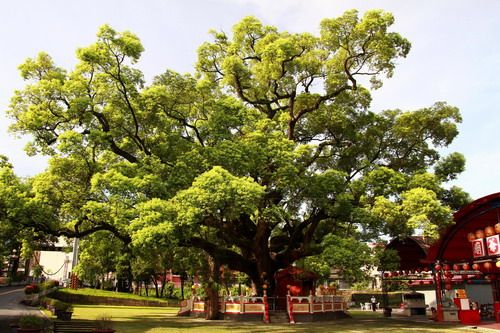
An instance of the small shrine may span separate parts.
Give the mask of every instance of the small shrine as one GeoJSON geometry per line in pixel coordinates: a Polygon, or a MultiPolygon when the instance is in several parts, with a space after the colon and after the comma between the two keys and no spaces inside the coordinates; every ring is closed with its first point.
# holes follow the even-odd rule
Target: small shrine
{"type": "MultiPolygon", "coordinates": [[[[320,286],[315,290],[315,284],[317,280],[317,275],[294,266],[290,266],[275,273],[273,277],[276,286],[273,295],[267,295],[267,290],[265,286],[263,295],[259,296],[251,295],[233,295],[221,296],[219,302],[219,312],[224,319],[242,321],[262,320],[266,323],[271,323],[284,317],[290,323],[309,321],[328,320],[348,317],[346,301],[341,297],[336,295],[336,288],[320,286]]],[[[182,301],[179,315],[202,316],[205,312],[205,301],[194,293],[191,299],[182,301]]]]}
{"type": "Polygon", "coordinates": [[[313,273],[294,266],[291,266],[280,270],[275,273],[274,278],[276,285],[274,296],[278,298],[282,302],[278,302],[278,308],[285,309],[287,295],[296,296],[308,296],[314,289],[315,282],[318,278],[316,274],[313,273]]]}

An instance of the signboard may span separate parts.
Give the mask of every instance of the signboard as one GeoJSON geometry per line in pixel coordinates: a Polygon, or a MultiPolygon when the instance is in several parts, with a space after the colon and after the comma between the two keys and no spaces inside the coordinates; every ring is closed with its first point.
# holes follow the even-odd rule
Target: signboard
{"type": "Polygon", "coordinates": [[[485,252],[484,239],[476,239],[471,242],[472,246],[472,253],[474,258],[481,257],[485,256],[486,254],[485,252]]]}
{"type": "Polygon", "coordinates": [[[486,238],[486,244],[488,255],[499,255],[500,253],[500,238],[498,234],[496,235],[490,236],[486,238]]]}

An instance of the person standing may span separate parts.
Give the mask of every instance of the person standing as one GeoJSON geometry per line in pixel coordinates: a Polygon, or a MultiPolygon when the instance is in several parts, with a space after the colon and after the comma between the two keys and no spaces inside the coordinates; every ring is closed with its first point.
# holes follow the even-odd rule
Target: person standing
{"type": "Polygon", "coordinates": [[[372,310],[375,311],[376,311],[377,306],[377,302],[375,296],[372,296],[371,298],[371,302],[372,310]]]}

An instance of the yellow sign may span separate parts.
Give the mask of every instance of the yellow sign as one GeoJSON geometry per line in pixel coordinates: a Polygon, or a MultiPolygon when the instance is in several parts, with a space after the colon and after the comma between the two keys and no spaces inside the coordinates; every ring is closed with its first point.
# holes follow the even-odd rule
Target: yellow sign
{"type": "Polygon", "coordinates": [[[204,302],[195,302],[193,306],[193,310],[196,311],[204,311],[204,302]]]}
{"type": "Polygon", "coordinates": [[[457,298],[459,298],[463,299],[467,298],[467,294],[465,289],[458,289],[456,290],[457,298]]]}

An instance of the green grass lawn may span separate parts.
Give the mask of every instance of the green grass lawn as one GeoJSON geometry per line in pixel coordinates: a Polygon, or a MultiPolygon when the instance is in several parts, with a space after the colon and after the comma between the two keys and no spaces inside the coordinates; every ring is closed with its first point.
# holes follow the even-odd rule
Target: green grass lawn
{"type": "Polygon", "coordinates": [[[75,289],[67,288],[63,288],[58,290],[59,293],[75,294],[78,295],[95,296],[113,298],[132,299],[136,300],[140,300],[155,301],[163,303],[167,303],[166,299],[160,299],[152,297],[141,296],[129,293],[103,290],[90,288],[83,288],[75,289]]]}
{"type": "Polygon", "coordinates": [[[203,319],[198,319],[183,317],[176,317],[177,307],[136,307],[81,305],[76,305],[73,318],[80,319],[94,320],[98,315],[106,314],[112,317],[114,322],[117,333],[153,333],[176,332],[199,332],[204,333],[227,332],[310,332],[377,333],[392,333],[407,332],[438,333],[442,332],[459,333],[486,332],[485,330],[456,325],[438,324],[431,322],[416,322],[398,318],[384,318],[380,312],[375,313],[366,311],[351,311],[353,318],[326,322],[287,324],[244,323],[224,321],[207,321],[203,319]]]}

